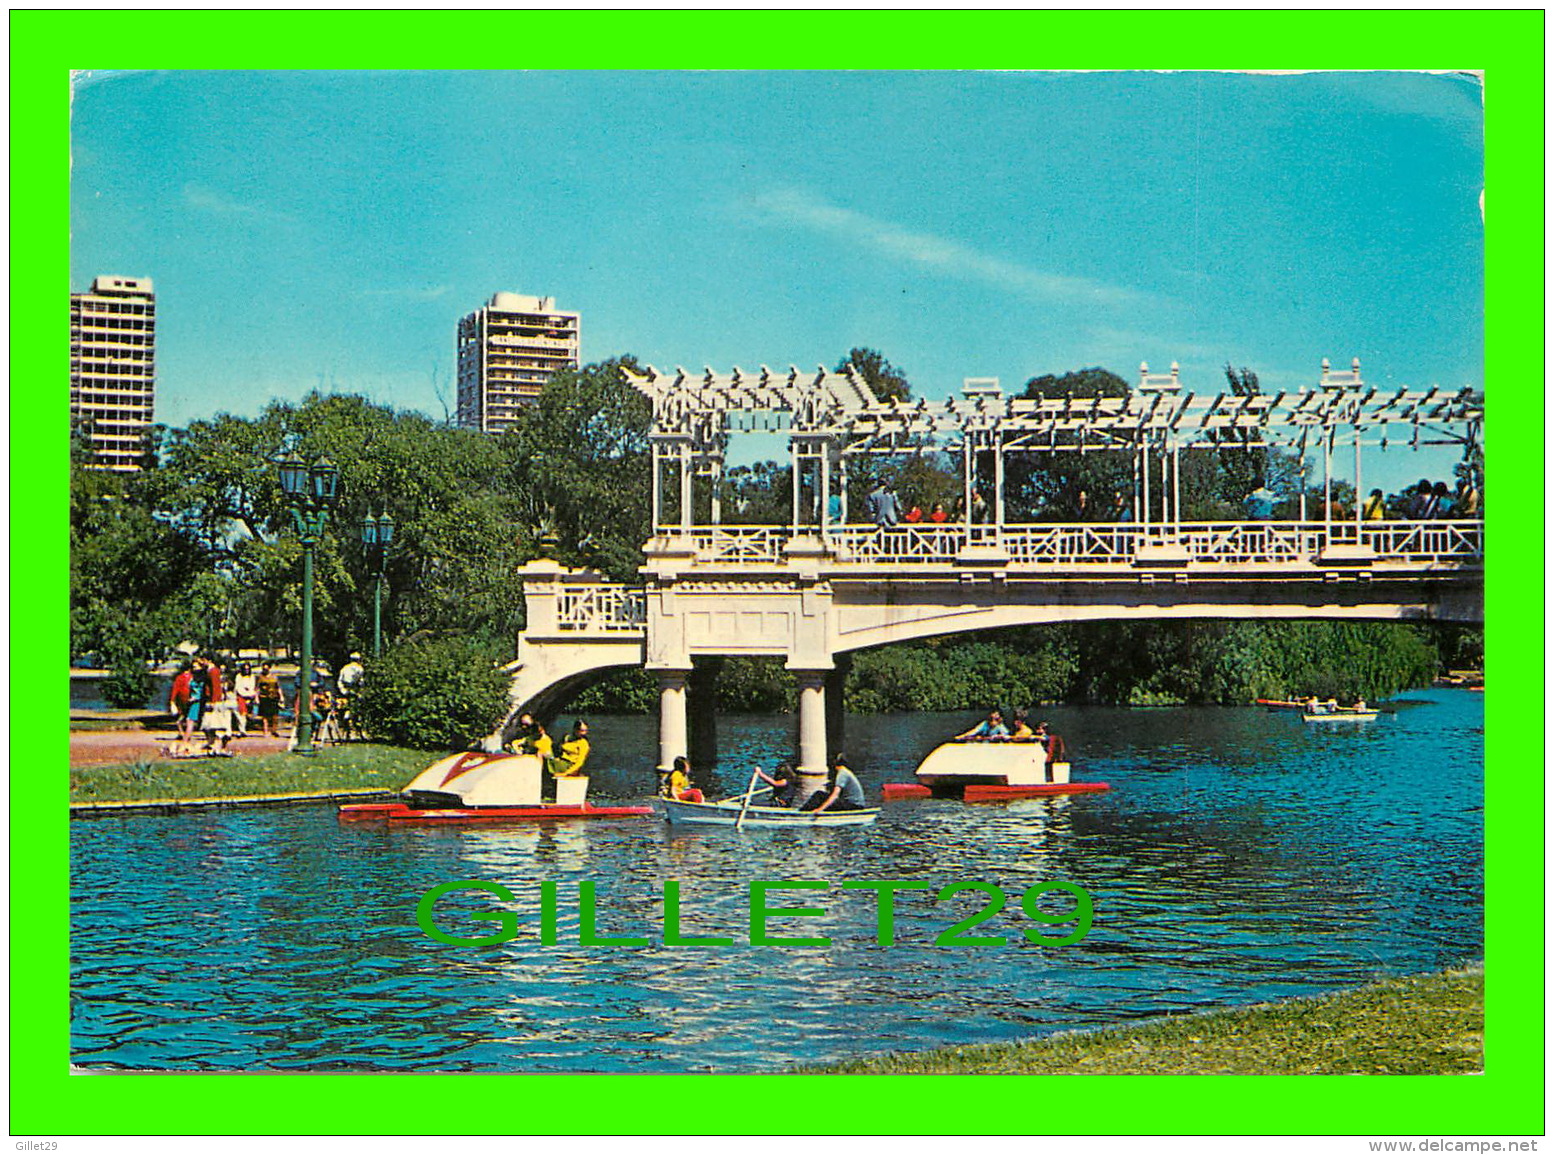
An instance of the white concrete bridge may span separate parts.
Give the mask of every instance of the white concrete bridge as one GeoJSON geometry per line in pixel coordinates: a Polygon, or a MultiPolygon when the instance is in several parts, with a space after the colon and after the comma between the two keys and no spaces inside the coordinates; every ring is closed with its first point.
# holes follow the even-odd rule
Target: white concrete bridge
{"type": "Polygon", "coordinates": [[[846,655],[857,650],[937,635],[1062,621],[1216,618],[1481,621],[1484,540],[1480,519],[1337,519],[1328,500],[1321,520],[1194,522],[1180,518],[1179,455],[1185,449],[1315,444],[1323,455],[1327,491],[1339,426],[1349,423],[1358,479],[1360,447],[1367,437],[1478,444],[1482,399],[1466,394],[1364,392],[1357,367],[1321,393],[1202,399],[1171,394],[1176,377],[1126,398],[1001,401],[982,393],[974,405],[881,405],[851,378],[718,379],[709,374],[690,403],[686,375],[670,380],[653,373],[636,383],[655,400],[654,536],[644,547],[643,583],[625,586],[542,559],[523,569],[527,622],[514,668],[513,704],[538,709],[602,670],[636,665],[656,672],[660,689],[660,769],[689,750],[688,705],[703,664],[734,655],[782,657],[798,679],[798,767],[808,777],[825,772],[828,712],[835,731],[846,655]],[[968,508],[990,457],[994,498],[982,520],[879,526],[848,521],[846,502],[848,457],[880,451],[880,437],[921,454],[924,436],[941,427],[957,432],[968,508]],[[1004,454],[1017,451],[1065,452],[1093,438],[1134,455],[1134,493],[1126,521],[1018,523],[1004,520],[1004,454]],[[794,478],[792,520],[787,525],[729,525],[717,520],[722,447],[731,412],[759,411],[765,405],[788,414],[794,478]],[[677,493],[661,485],[665,466],[679,470],[677,493]],[[712,510],[712,524],[692,521],[696,508],[712,510]],[[1297,431],[1287,444],[1271,434],[1280,429],[1297,431]]]}

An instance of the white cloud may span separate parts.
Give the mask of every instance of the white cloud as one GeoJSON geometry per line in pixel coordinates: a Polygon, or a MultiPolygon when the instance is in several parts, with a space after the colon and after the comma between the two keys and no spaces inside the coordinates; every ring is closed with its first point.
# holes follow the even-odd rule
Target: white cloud
{"type": "Polygon", "coordinates": [[[258,214],[259,210],[253,206],[243,204],[217,191],[190,181],[183,187],[183,195],[185,203],[195,210],[222,215],[239,215],[258,214]]]}
{"type": "Polygon", "coordinates": [[[1089,280],[1036,269],[951,239],[918,232],[829,203],[802,190],[788,189],[759,194],[752,203],[762,216],[838,238],[858,248],[868,249],[887,257],[964,279],[979,281],[1010,292],[1045,301],[1055,300],[1105,305],[1139,304],[1151,299],[1151,294],[1089,280]]]}

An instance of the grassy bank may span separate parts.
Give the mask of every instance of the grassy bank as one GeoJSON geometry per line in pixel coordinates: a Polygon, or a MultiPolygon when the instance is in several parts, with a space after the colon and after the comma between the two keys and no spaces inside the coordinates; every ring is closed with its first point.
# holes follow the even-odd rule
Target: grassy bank
{"type": "Polygon", "coordinates": [[[72,768],[70,772],[71,802],[136,801],[150,799],[180,799],[310,791],[361,789],[397,790],[437,758],[439,754],[366,743],[324,748],[313,758],[287,753],[245,755],[224,759],[149,760],[72,768]]]}
{"type": "Polygon", "coordinates": [[[1394,979],[1330,995],[1185,1016],[1128,1027],[1066,1034],[1033,1042],[943,1049],[919,1054],[894,1055],[805,1069],[833,1073],[880,1074],[1457,1074],[1483,1071],[1483,969],[1479,967],[1394,979]]]}

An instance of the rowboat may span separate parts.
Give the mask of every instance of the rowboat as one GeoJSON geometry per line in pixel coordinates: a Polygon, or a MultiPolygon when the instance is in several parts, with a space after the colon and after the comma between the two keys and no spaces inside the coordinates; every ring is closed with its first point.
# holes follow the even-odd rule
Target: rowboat
{"type": "Polygon", "coordinates": [[[512,822],[639,817],[653,814],[650,806],[593,806],[587,802],[588,776],[555,777],[555,799],[544,799],[546,773],[540,756],[529,754],[490,754],[473,751],[442,758],[416,776],[401,792],[400,800],[386,803],[349,804],[339,807],[339,821],[411,822],[429,824],[512,822]]]}
{"type": "Polygon", "coordinates": [[[1110,789],[1107,783],[1070,781],[1071,765],[1068,761],[1049,762],[1046,749],[1040,741],[994,740],[951,740],[933,749],[916,770],[914,783],[886,783],[882,795],[887,800],[935,797],[955,797],[967,802],[984,802],[1065,794],[1100,793],[1110,789]]]}
{"type": "Polygon", "coordinates": [[[666,821],[673,825],[737,826],[742,828],[807,827],[845,827],[873,824],[879,813],[878,807],[855,810],[813,812],[777,807],[749,805],[737,798],[716,802],[690,802],[660,798],[655,802],[666,821]]]}
{"type": "Polygon", "coordinates": [[[1361,710],[1352,708],[1340,707],[1335,709],[1321,712],[1303,712],[1302,717],[1307,722],[1358,721],[1362,722],[1377,720],[1380,711],[1369,709],[1361,710]]]}

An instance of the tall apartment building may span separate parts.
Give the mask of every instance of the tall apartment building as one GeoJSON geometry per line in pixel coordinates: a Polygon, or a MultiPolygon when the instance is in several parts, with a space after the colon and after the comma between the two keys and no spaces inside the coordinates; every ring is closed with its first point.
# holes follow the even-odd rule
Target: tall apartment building
{"type": "Polygon", "coordinates": [[[457,339],[458,373],[456,422],[459,426],[489,432],[505,432],[514,425],[523,406],[532,402],[556,370],[579,365],[579,313],[556,311],[553,298],[497,292],[488,305],[460,319],[457,339]]]}
{"type": "Polygon", "coordinates": [[[155,369],[155,296],[150,278],[99,275],[89,292],[71,294],[71,364],[70,401],[72,430],[88,422],[94,467],[118,471],[140,470],[146,435],[153,421],[155,369]]]}

